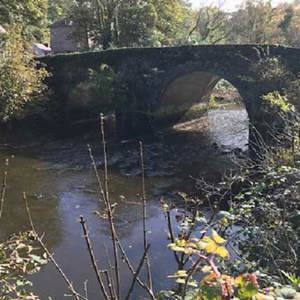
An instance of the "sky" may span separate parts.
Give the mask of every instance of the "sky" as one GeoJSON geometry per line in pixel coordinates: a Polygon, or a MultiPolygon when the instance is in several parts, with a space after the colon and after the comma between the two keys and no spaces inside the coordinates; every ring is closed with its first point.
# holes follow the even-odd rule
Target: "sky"
{"type": "MultiPolygon", "coordinates": [[[[193,7],[196,8],[203,5],[215,4],[220,5],[225,9],[229,11],[235,10],[236,7],[240,6],[243,2],[243,0],[190,0],[190,3],[191,1],[193,7]]],[[[283,2],[292,2],[292,0],[273,0],[271,1],[273,5],[276,5],[283,2]]]]}

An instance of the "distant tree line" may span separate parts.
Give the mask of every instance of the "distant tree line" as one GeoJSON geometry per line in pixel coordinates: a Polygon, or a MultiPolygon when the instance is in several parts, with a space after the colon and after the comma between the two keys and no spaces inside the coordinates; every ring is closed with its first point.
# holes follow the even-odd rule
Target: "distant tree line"
{"type": "Polygon", "coordinates": [[[196,21],[189,34],[189,39],[195,43],[206,44],[228,43],[235,44],[282,44],[292,46],[300,47],[300,1],[296,0],[291,3],[284,3],[272,8],[271,1],[257,0],[246,0],[236,11],[230,12],[223,11],[222,7],[212,6],[202,6],[196,14],[196,21]]]}
{"type": "Polygon", "coordinates": [[[190,21],[192,18],[191,9],[187,2],[183,0],[80,0],[71,0],[67,1],[55,0],[49,1],[49,20],[52,22],[60,18],[67,17],[79,24],[81,29],[79,33],[88,46],[88,39],[96,47],[101,47],[105,49],[110,47],[149,46],[172,45],[183,42],[189,29],[190,21]]]}
{"type": "Polygon", "coordinates": [[[295,0],[291,3],[284,3],[272,8],[271,1],[261,0],[245,0],[234,12],[229,12],[224,9],[226,2],[223,6],[211,5],[202,5],[197,12],[192,8],[188,0],[0,0],[0,24],[5,27],[15,24],[21,25],[25,36],[44,43],[49,37],[49,26],[56,21],[67,18],[77,23],[80,29],[76,32],[86,43],[86,47],[103,48],[122,47],[169,46],[187,44],[249,43],[259,43],[282,44],[300,47],[300,0],[295,0]]]}
{"type": "Polygon", "coordinates": [[[290,4],[285,3],[272,8],[271,1],[259,0],[245,0],[236,11],[228,12],[223,7],[215,5],[202,5],[198,11],[193,10],[187,0],[80,0],[71,0],[67,1],[57,0],[49,0],[49,18],[50,22],[66,16],[70,17],[81,25],[83,35],[94,42],[94,46],[105,48],[113,47],[148,46],[167,46],[187,44],[250,43],[258,43],[283,44],[291,46],[300,46],[300,1],[296,0],[290,4]]]}
{"type": "Polygon", "coordinates": [[[284,3],[272,8],[271,1],[259,0],[245,0],[236,11],[228,12],[224,9],[226,0],[223,7],[215,5],[202,5],[198,11],[193,10],[187,0],[64,0],[49,0],[49,21],[53,22],[58,19],[66,16],[81,24],[82,30],[81,34],[93,41],[95,46],[106,48],[112,47],[149,46],[167,46],[187,44],[249,43],[278,44],[300,47],[300,1],[296,0],[291,3],[284,3]]]}

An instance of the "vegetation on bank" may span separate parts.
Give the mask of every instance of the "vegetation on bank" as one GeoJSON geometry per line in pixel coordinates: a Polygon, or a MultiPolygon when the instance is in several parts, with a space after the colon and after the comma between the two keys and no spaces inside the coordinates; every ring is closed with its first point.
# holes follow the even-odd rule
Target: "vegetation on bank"
{"type": "Polygon", "coordinates": [[[14,118],[20,118],[25,115],[25,110],[31,111],[43,97],[43,93],[46,89],[46,85],[44,83],[45,78],[48,76],[47,72],[44,68],[40,68],[34,58],[32,51],[32,45],[24,39],[21,28],[17,26],[11,28],[6,34],[2,34],[3,39],[0,45],[0,122],[5,122],[14,118]]]}
{"type": "MultiPolygon", "coordinates": [[[[262,111],[272,115],[273,122],[268,118],[262,120],[268,129],[267,140],[260,135],[255,146],[259,154],[258,160],[237,161],[237,172],[226,174],[221,182],[213,184],[201,179],[197,179],[197,187],[211,209],[211,215],[206,217],[197,199],[192,199],[184,194],[185,207],[189,207],[188,211],[183,211],[178,217],[180,229],[178,236],[174,236],[172,224],[169,222],[170,249],[175,252],[175,259],[178,265],[178,270],[173,276],[178,284],[177,290],[160,293],[162,299],[282,299],[298,299],[300,290],[299,235],[300,197],[300,160],[299,117],[296,107],[292,105],[295,95],[288,87],[298,78],[287,74],[278,61],[271,58],[262,61],[257,71],[272,82],[280,80],[285,81],[285,88],[279,91],[268,92],[262,99],[262,111]],[[264,68],[269,65],[271,59],[273,68],[264,68]],[[279,77],[273,75],[278,73],[286,75],[279,77]]],[[[169,219],[172,205],[167,202],[162,204],[169,219]]]]}
{"type": "Polygon", "coordinates": [[[22,233],[15,234],[5,241],[0,243],[0,300],[20,299],[33,300],[40,299],[29,290],[32,288],[32,284],[27,278],[26,276],[39,272],[43,265],[47,264],[48,260],[46,254],[41,253],[40,249],[35,241],[34,237],[30,231],[22,233]]]}
{"type": "MultiPolygon", "coordinates": [[[[211,209],[210,217],[205,216],[201,201],[183,195],[184,210],[176,215],[180,233],[175,235],[170,217],[174,205],[165,200],[162,204],[170,239],[169,247],[178,267],[177,273],[169,275],[175,280],[174,290],[164,292],[154,291],[149,256],[152,247],[148,244],[146,221],[146,195],[144,179],[143,147],[140,143],[140,153],[142,173],[143,235],[143,248],[138,265],[134,268],[119,240],[114,223],[114,204],[110,202],[103,121],[101,117],[104,165],[104,179],[100,176],[92,152],[89,147],[91,160],[99,186],[100,196],[99,200],[105,203],[105,211],[100,214],[108,220],[113,250],[113,265],[109,272],[102,269],[94,254],[87,226],[87,221],[82,217],[80,221],[87,249],[99,286],[99,295],[107,300],[129,299],[136,285],[141,286],[149,299],[219,300],[236,298],[241,299],[299,299],[300,280],[299,245],[300,211],[299,200],[300,164],[299,129],[299,78],[285,69],[283,63],[276,58],[265,56],[253,67],[254,77],[244,79],[265,83],[261,105],[261,125],[259,130],[253,125],[252,131],[257,129],[256,140],[251,141],[257,154],[254,161],[237,161],[239,168],[234,174],[225,175],[224,180],[215,185],[200,179],[196,182],[211,209]],[[120,295],[120,280],[119,263],[122,257],[132,275],[132,280],[126,295],[120,295]],[[141,279],[140,273],[142,269],[146,270],[146,280],[141,279]]],[[[82,27],[84,36],[93,39],[95,47],[175,45],[185,43],[211,43],[228,42],[273,43],[277,41],[295,46],[299,46],[299,35],[294,34],[299,30],[300,10],[298,1],[272,9],[270,2],[248,1],[237,11],[229,14],[216,7],[204,7],[194,13],[184,1],[132,1],[128,3],[117,1],[50,1],[47,13],[47,0],[2,0],[0,4],[0,23],[8,29],[7,35],[1,35],[0,48],[0,116],[3,121],[22,116],[33,100],[40,99],[47,72],[35,63],[31,51],[31,41],[45,39],[49,22],[62,17],[73,17],[82,27]]],[[[30,290],[30,283],[25,276],[37,272],[49,260],[54,264],[74,299],[88,299],[88,295],[81,295],[59,266],[36,230],[32,221],[28,202],[24,194],[25,204],[31,231],[13,235],[9,240],[0,242],[0,299],[38,299],[30,290]]],[[[99,72],[91,71],[89,83],[94,97],[106,97],[113,108],[116,100],[125,90],[114,90],[115,74],[106,66],[101,66],[99,72]]],[[[7,173],[4,173],[0,207],[0,222],[4,205],[7,173]]],[[[86,92],[83,85],[73,91],[75,99],[86,92]]]]}
{"type": "MultiPolygon", "coordinates": [[[[246,166],[233,176],[226,177],[217,185],[206,184],[201,180],[198,184],[213,209],[213,215],[209,219],[205,218],[200,208],[195,209],[196,203],[187,198],[192,208],[191,212],[185,213],[180,217],[181,230],[177,238],[170,244],[170,248],[181,258],[183,252],[184,258],[180,262],[186,262],[185,267],[180,266],[178,272],[174,274],[179,289],[172,292],[162,292],[162,299],[230,299],[234,298],[243,299],[275,299],[279,298],[290,299],[299,297],[299,251],[299,218],[300,214],[299,197],[299,181],[300,177],[299,164],[299,142],[296,143],[298,148],[295,154],[299,166],[295,167],[291,160],[287,160],[281,149],[281,154],[272,160],[259,165],[246,166]],[[219,211],[219,205],[225,201],[231,204],[228,211],[219,211]]],[[[164,208],[168,211],[170,206],[165,204],[164,208]]]]}

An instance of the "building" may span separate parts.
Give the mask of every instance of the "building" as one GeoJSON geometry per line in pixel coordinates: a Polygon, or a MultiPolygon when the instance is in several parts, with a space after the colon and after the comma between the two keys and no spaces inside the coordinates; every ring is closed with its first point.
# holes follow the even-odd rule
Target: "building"
{"type": "Polygon", "coordinates": [[[52,24],[50,29],[51,35],[51,48],[53,53],[60,53],[75,52],[82,51],[88,49],[88,39],[84,38],[84,34],[82,34],[82,28],[72,20],[66,18],[56,22],[52,24]]]}
{"type": "Polygon", "coordinates": [[[46,45],[39,43],[34,43],[33,46],[33,52],[35,56],[40,57],[45,56],[51,54],[51,48],[46,45]]]}

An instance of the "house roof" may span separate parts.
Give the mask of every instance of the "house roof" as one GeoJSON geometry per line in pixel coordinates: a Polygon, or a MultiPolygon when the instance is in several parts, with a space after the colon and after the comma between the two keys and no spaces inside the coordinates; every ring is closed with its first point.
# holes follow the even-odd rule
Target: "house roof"
{"type": "Polygon", "coordinates": [[[3,27],[3,25],[2,27],[0,23],[0,34],[5,34],[6,32],[6,31],[3,27]]]}
{"type": "Polygon", "coordinates": [[[44,45],[45,44],[38,43],[34,43],[34,46],[39,49],[46,52],[51,52],[51,48],[44,45]]]}

